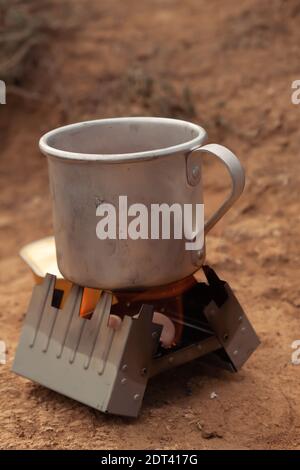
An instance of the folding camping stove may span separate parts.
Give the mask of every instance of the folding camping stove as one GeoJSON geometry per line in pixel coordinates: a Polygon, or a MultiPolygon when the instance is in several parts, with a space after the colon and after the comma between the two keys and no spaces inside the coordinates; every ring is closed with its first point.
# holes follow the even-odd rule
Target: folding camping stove
{"type": "Polygon", "coordinates": [[[87,315],[81,316],[82,305],[85,289],[75,284],[70,285],[68,292],[64,291],[55,275],[47,274],[40,284],[35,286],[22,331],[12,370],[16,373],[101,411],[126,416],[136,417],[139,412],[148,380],[161,372],[204,356],[212,359],[220,365],[234,372],[239,370],[259,344],[259,340],[244,311],[227,283],[221,280],[209,266],[202,266],[207,282],[197,282],[193,276],[168,286],[141,292],[100,292],[93,308],[87,315]],[[162,326],[153,321],[154,312],[161,312],[175,324],[175,338],[170,348],[164,348],[160,341],[162,326]],[[109,326],[110,315],[118,316],[122,320],[117,330],[109,326]]]}

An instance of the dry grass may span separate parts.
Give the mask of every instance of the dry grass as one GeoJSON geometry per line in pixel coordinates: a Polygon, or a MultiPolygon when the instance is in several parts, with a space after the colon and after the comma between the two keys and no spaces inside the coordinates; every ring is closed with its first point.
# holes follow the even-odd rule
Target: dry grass
{"type": "Polygon", "coordinates": [[[1,49],[0,68],[0,77],[5,80],[7,84],[19,84],[28,71],[28,67],[32,66],[34,51],[40,44],[44,42],[46,35],[45,27],[47,23],[45,12],[49,6],[48,2],[40,2],[37,0],[0,0],[0,45],[1,49]]]}
{"type": "MultiPolygon", "coordinates": [[[[21,89],[24,81],[29,74],[35,69],[39,59],[39,51],[46,48],[49,42],[49,38],[55,34],[65,31],[69,31],[75,26],[72,23],[73,19],[61,20],[65,15],[58,16],[56,0],[0,0],[0,78],[13,90],[17,88],[21,89]]],[[[68,2],[60,6],[63,10],[68,8],[68,2]]]]}

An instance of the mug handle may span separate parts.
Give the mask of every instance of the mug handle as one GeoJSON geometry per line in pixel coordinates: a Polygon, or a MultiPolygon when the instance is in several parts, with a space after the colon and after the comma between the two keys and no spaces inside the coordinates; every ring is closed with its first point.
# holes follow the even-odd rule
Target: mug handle
{"type": "Polygon", "coordinates": [[[226,167],[230,175],[232,184],[231,193],[224,202],[210,218],[204,223],[204,234],[207,234],[213,227],[224,215],[241,195],[245,185],[245,175],[244,170],[239,160],[235,155],[235,154],[225,147],[218,144],[207,144],[207,145],[193,149],[189,155],[189,157],[195,152],[207,152],[217,157],[226,167]]]}

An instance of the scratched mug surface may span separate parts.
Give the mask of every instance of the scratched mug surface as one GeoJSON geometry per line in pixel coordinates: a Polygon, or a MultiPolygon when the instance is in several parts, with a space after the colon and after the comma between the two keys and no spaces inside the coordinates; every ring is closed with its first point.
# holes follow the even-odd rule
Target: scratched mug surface
{"type": "Polygon", "coordinates": [[[226,167],[231,177],[232,185],[230,195],[216,212],[205,222],[204,233],[208,232],[227,211],[242,193],[245,181],[244,172],[238,159],[229,149],[217,144],[202,145],[206,139],[206,131],[198,125],[180,120],[150,117],[129,117],[98,120],[73,124],[50,131],[40,139],[40,149],[47,156],[53,207],[54,229],[58,266],[64,277],[82,286],[114,290],[146,288],[168,284],[192,274],[203,264],[205,256],[205,237],[202,245],[196,252],[186,250],[186,239],[177,239],[171,234],[170,239],[118,239],[99,240],[96,229],[99,218],[96,213],[99,204],[108,203],[118,208],[119,196],[127,196],[128,206],[138,203],[143,204],[150,210],[152,204],[203,204],[201,159],[204,153],[216,156],[226,167]]]}

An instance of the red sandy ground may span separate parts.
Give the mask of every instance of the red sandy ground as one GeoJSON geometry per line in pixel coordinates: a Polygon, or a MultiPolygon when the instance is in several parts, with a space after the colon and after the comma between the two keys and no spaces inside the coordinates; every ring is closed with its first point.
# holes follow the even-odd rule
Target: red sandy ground
{"type": "MultiPolygon", "coordinates": [[[[300,448],[300,366],[291,365],[291,343],[300,337],[299,257],[300,107],[291,104],[291,81],[299,79],[300,1],[266,0],[214,0],[116,1],[103,2],[82,0],[76,3],[75,28],[58,33],[41,53],[25,86],[36,93],[35,99],[12,97],[6,106],[1,106],[0,126],[1,138],[0,340],[5,340],[8,349],[6,365],[0,365],[0,448],[61,448],[158,449],[183,448],[206,449],[300,448]],[[46,161],[37,151],[37,141],[41,134],[57,125],[82,119],[134,114],[160,114],[186,118],[202,124],[208,131],[210,140],[227,145],[238,154],[247,171],[247,184],[244,196],[207,238],[207,260],[234,289],[262,340],[262,345],[239,373],[235,375],[197,363],[186,365],[154,379],[147,390],[140,418],[136,420],[107,416],[12,374],[10,369],[33,283],[30,272],[17,255],[22,245],[51,233],[51,204],[48,190],[46,161]],[[207,439],[201,428],[220,437],[207,439]],[[217,392],[217,398],[210,399],[211,392],[217,392]]],[[[214,162],[208,160],[204,167],[207,209],[212,210],[226,194],[228,183],[222,168],[214,162]]],[[[70,19],[54,4],[61,21],[70,19]]]]}

